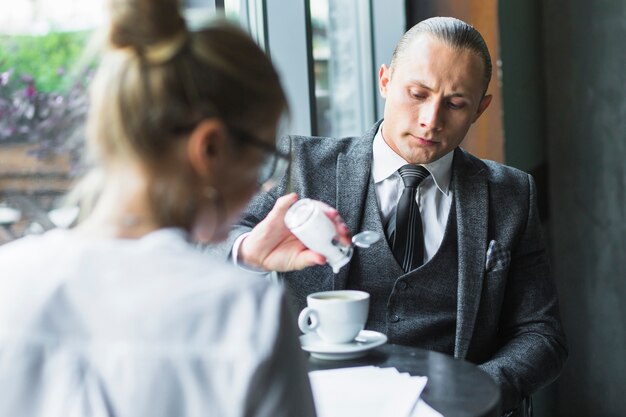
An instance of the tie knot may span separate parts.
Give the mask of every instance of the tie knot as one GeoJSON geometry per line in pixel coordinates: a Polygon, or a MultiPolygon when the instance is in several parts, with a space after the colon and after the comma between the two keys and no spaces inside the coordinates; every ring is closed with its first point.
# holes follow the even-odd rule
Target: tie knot
{"type": "Polygon", "coordinates": [[[416,188],[424,179],[430,175],[429,171],[421,165],[408,164],[401,167],[398,171],[402,178],[405,187],[416,188]]]}

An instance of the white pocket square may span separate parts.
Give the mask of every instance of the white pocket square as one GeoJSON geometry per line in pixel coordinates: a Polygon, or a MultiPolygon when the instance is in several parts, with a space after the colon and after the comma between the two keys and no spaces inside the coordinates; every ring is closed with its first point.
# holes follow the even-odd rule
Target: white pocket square
{"type": "Polygon", "coordinates": [[[486,254],[486,258],[485,269],[488,271],[506,268],[510,262],[511,258],[510,251],[501,246],[499,243],[494,240],[491,240],[486,254]]]}

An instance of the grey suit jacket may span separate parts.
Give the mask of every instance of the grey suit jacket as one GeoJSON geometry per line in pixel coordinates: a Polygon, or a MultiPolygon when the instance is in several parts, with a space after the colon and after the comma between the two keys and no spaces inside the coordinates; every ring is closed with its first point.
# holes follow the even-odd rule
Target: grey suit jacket
{"type": "MultiPolygon", "coordinates": [[[[567,355],[566,344],[559,316],[555,286],[551,277],[536,206],[536,192],[532,177],[518,170],[490,161],[481,161],[458,147],[454,156],[452,183],[458,226],[458,301],[454,356],[474,362],[493,377],[503,390],[503,411],[515,407],[521,398],[554,380],[560,372],[567,355]]],[[[289,175],[274,190],[256,196],[231,234],[227,247],[231,247],[233,240],[263,219],[279,196],[291,191],[297,192],[299,196],[317,199],[337,208],[352,231],[358,232],[365,205],[378,203],[366,200],[368,182],[371,175],[372,143],[380,121],[365,136],[338,139],[294,136],[283,138],[278,146],[292,154],[292,164],[289,175]]],[[[336,275],[325,265],[283,275],[298,308],[304,307],[306,295],[315,291],[346,288],[348,266],[336,275]]]]}

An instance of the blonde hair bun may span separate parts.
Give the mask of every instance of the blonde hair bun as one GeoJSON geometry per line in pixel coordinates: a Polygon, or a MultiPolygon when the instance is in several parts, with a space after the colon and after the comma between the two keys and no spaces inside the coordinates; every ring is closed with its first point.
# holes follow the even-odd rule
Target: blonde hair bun
{"type": "MultiPolygon", "coordinates": [[[[151,49],[171,49],[175,46],[180,47],[187,33],[186,25],[180,9],[180,4],[178,0],[109,0],[108,6],[110,15],[109,42],[113,48],[132,48],[142,55],[151,49]],[[171,45],[167,48],[163,45],[176,44],[178,45],[171,45]]],[[[164,52],[155,55],[171,55],[164,52]]]]}

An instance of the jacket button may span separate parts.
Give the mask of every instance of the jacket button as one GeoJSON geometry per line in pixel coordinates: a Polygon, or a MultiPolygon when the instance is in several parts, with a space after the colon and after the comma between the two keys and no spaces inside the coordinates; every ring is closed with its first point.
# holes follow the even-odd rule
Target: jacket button
{"type": "Polygon", "coordinates": [[[390,321],[394,323],[396,323],[400,321],[400,318],[396,315],[395,314],[390,316],[390,321]]]}
{"type": "Polygon", "coordinates": [[[404,280],[399,280],[396,285],[399,290],[401,291],[405,291],[408,287],[408,285],[406,281],[404,280]]]}

